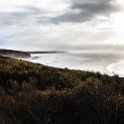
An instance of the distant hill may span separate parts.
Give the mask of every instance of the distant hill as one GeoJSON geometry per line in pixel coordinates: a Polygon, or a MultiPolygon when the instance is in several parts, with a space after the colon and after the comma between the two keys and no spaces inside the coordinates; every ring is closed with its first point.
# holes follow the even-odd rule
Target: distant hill
{"type": "Polygon", "coordinates": [[[64,51],[29,51],[30,54],[47,54],[60,53],[67,53],[64,51]]]}
{"type": "Polygon", "coordinates": [[[0,55],[5,57],[18,58],[27,58],[31,57],[30,54],[31,53],[20,51],[12,50],[0,49],[0,55]]]}

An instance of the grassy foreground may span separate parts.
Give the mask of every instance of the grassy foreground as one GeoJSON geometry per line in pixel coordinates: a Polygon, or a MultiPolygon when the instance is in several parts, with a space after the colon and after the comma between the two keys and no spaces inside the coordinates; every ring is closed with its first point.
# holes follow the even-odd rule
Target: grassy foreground
{"type": "Polygon", "coordinates": [[[53,68],[38,64],[34,64],[27,62],[1,57],[0,58],[0,124],[124,124],[124,79],[120,78],[116,75],[112,77],[105,75],[101,75],[100,73],[96,73],[83,71],[53,68]]]}

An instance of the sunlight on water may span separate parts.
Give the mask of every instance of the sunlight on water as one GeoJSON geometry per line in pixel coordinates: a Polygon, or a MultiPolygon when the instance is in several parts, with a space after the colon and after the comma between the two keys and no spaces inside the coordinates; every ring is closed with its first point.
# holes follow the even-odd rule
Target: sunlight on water
{"type": "Polygon", "coordinates": [[[32,54],[31,62],[41,63],[50,66],[63,68],[76,69],[84,70],[93,71],[97,72],[98,71],[102,73],[105,73],[110,75],[117,74],[120,76],[124,76],[124,70],[123,72],[124,66],[124,55],[117,54],[113,53],[100,53],[96,52],[92,53],[88,52],[89,53],[84,52],[86,53],[81,52],[83,53],[68,53],[44,54],[32,54]]]}

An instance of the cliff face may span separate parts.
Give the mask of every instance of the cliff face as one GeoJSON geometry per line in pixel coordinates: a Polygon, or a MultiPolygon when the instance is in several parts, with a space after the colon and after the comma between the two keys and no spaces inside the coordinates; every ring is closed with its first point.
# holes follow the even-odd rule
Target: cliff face
{"type": "Polygon", "coordinates": [[[19,51],[11,50],[7,50],[1,49],[0,52],[1,57],[2,56],[14,58],[27,58],[31,57],[30,54],[31,53],[19,51]]]}

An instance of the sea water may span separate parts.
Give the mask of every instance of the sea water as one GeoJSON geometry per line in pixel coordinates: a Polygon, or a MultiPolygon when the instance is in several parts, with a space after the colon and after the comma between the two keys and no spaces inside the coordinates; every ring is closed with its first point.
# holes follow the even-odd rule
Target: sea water
{"type": "Polygon", "coordinates": [[[83,70],[88,71],[101,72],[102,74],[104,73],[109,75],[113,75],[116,74],[122,77],[124,77],[124,54],[114,53],[110,52],[106,53],[92,52],[79,52],[77,53],[71,52],[69,53],[59,53],[41,54],[32,54],[31,61],[37,63],[39,63],[50,66],[62,68],[75,69],[83,70]]]}

